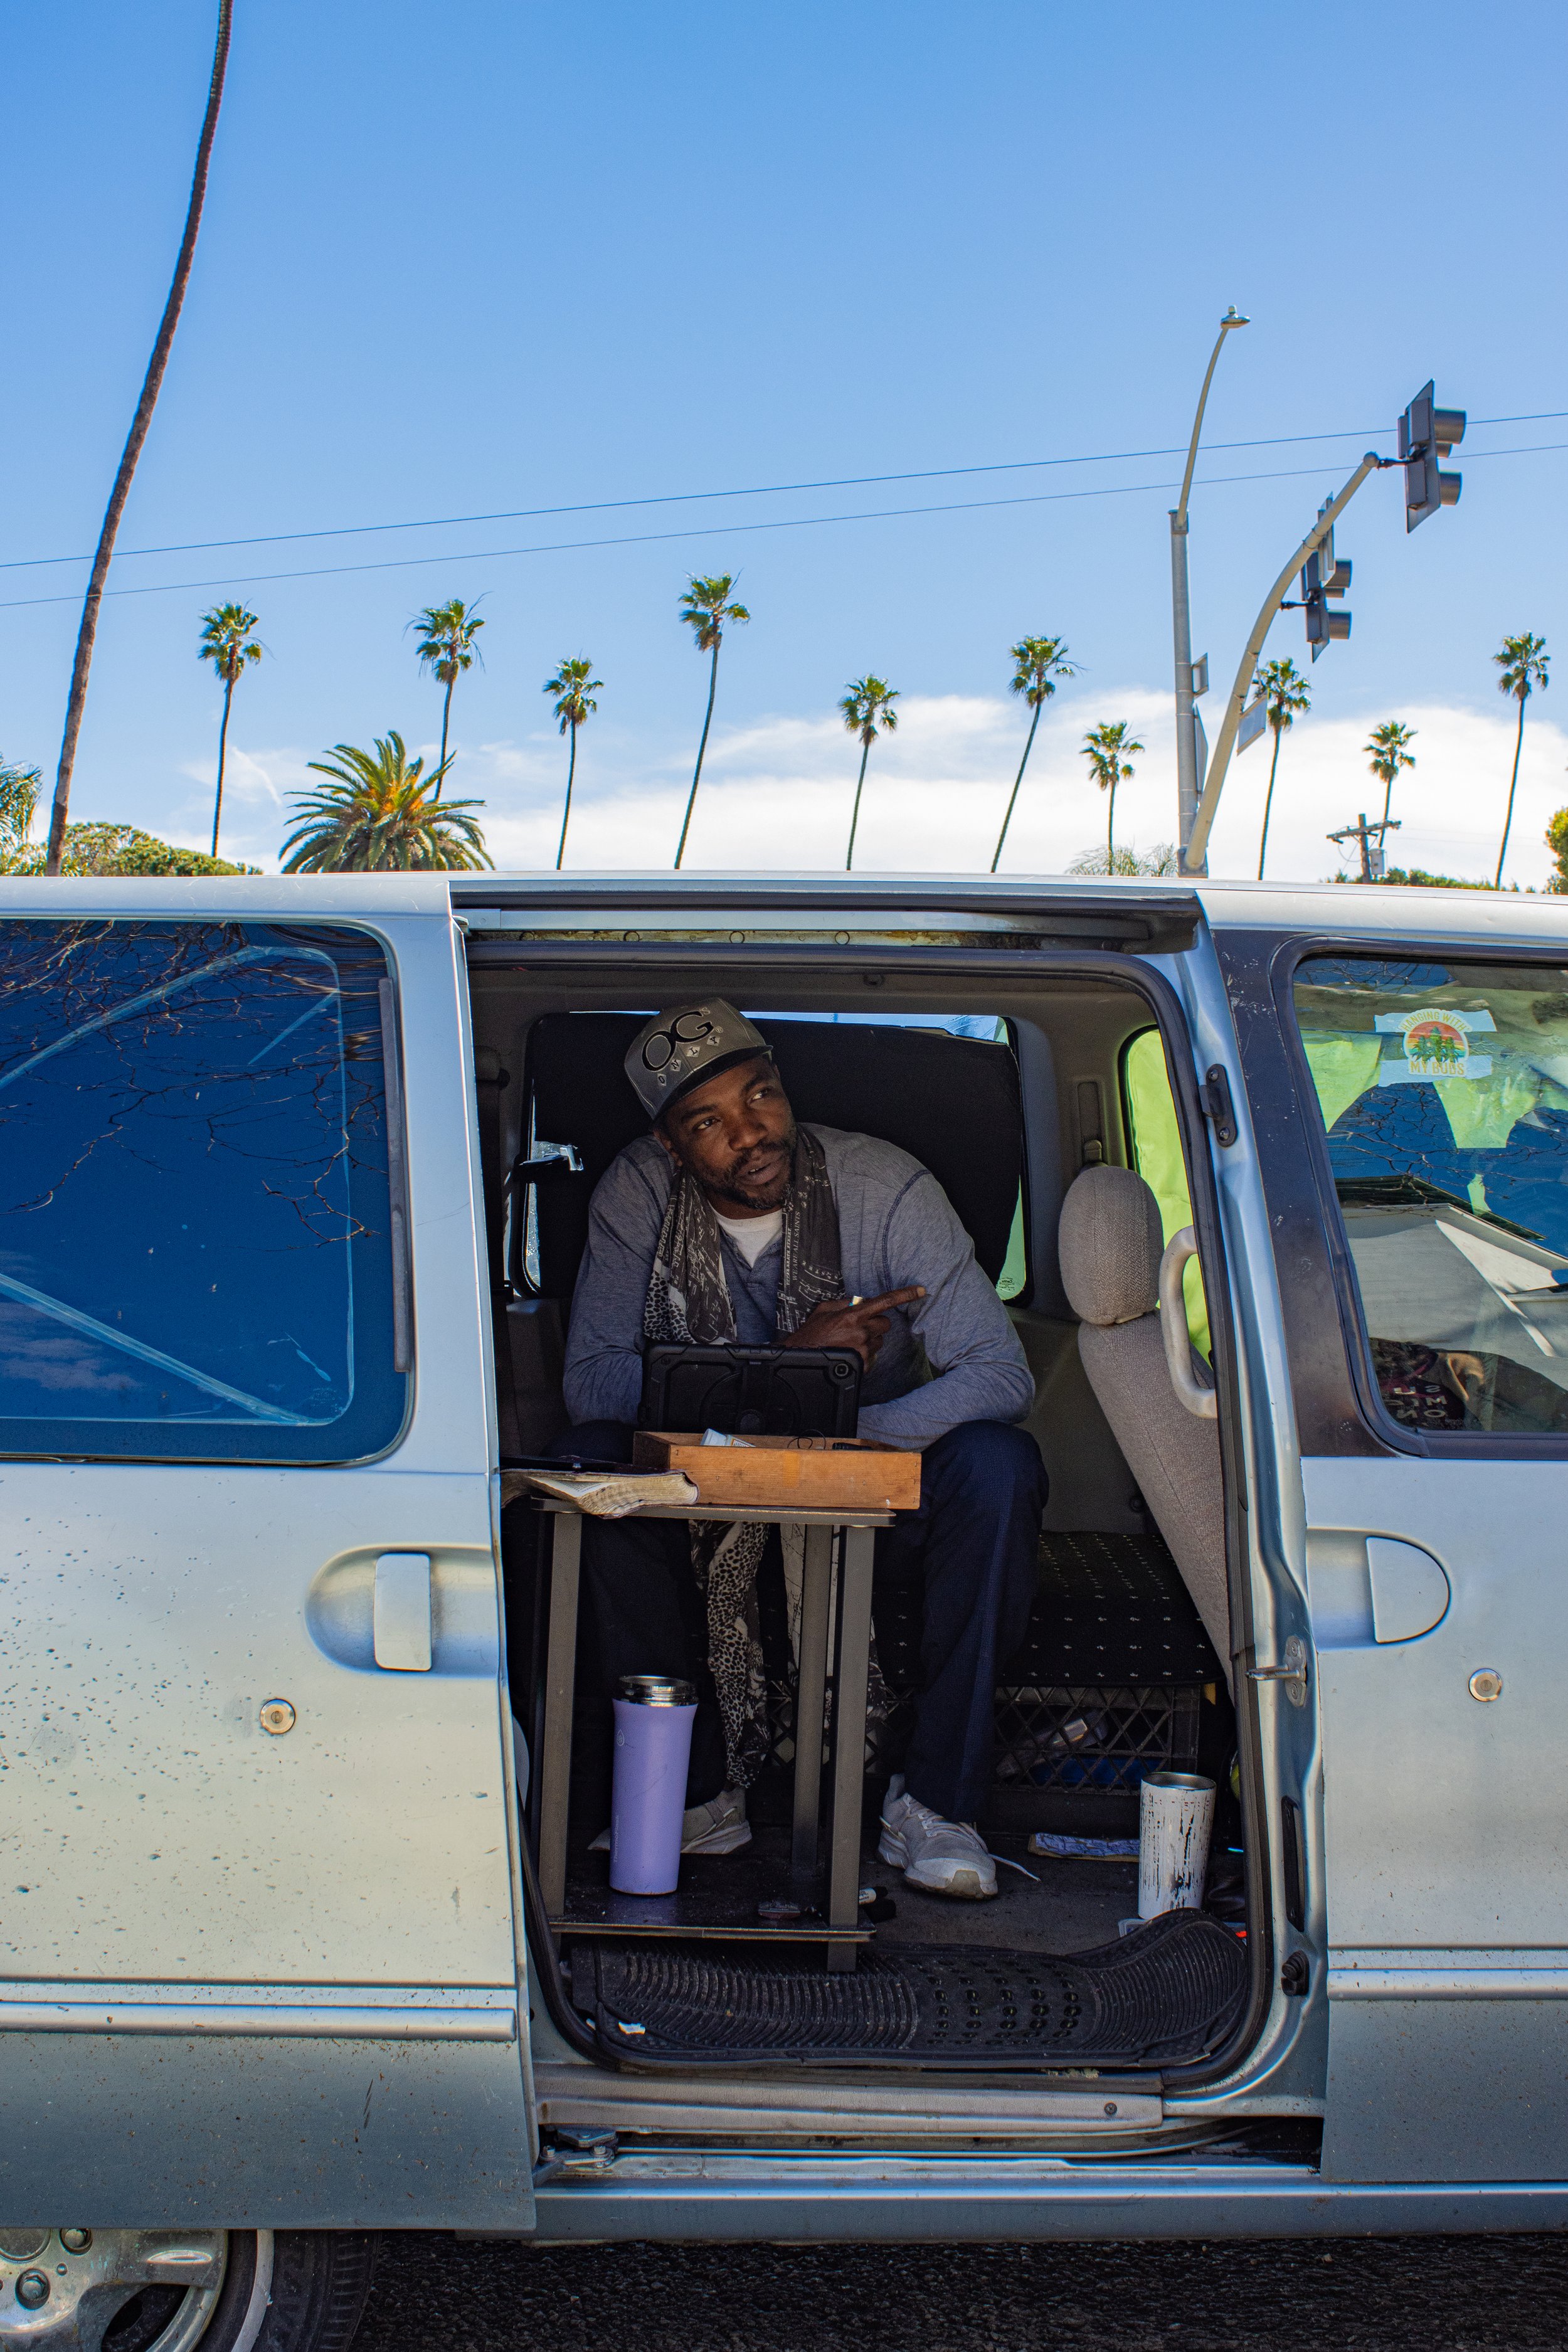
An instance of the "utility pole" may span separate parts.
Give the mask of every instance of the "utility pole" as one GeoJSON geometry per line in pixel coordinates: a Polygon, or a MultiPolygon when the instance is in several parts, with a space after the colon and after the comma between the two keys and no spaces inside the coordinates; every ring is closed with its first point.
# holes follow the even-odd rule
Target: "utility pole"
{"type": "Polygon", "coordinates": [[[1178,871],[1205,873],[1203,859],[1194,866],[1188,863],[1187,847],[1195,820],[1203,781],[1203,764],[1199,757],[1200,727],[1194,699],[1207,687],[1207,656],[1197,666],[1199,676],[1194,681],[1191,640],[1187,551],[1188,527],[1187,509],[1205,410],[1219,354],[1229,331],[1250,322],[1231,305],[1220,324],[1220,331],[1202,384],[1178,505],[1170,514],[1178,794],[1178,871]]]}
{"type": "Polygon", "coordinates": [[[1384,835],[1387,830],[1399,829],[1403,821],[1390,819],[1375,820],[1370,825],[1363,811],[1357,824],[1329,834],[1326,837],[1339,845],[1354,838],[1359,842],[1362,867],[1361,880],[1364,885],[1381,881],[1385,874],[1384,835]],[[1377,847],[1372,847],[1372,837],[1376,835],[1377,847]]]}

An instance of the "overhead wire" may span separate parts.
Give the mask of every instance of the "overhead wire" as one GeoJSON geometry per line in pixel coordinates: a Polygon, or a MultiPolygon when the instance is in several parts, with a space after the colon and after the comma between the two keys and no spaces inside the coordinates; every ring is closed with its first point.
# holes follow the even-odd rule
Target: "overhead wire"
{"type": "MultiPolygon", "coordinates": [[[[791,494],[828,488],[877,487],[898,482],[944,479],[1055,467],[1128,462],[1185,454],[1185,445],[889,473],[579,502],[571,504],[332,527],[121,550],[117,560],[305,541],[334,538],[637,509],[647,507],[791,494]]],[[[1372,427],[1207,444],[1210,454],[1362,438],[1387,428],[1386,424],[1372,427]]],[[[1568,410],[1468,420],[1480,428],[1535,421],[1556,421],[1568,416],[1568,410]]],[[[0,570],[49,567],[89,561],[88,554],[0,561],[0,570]]],[[[1256,476],[1218,479],[1264,479],[1288,477],[1256,476]]]]}
{"type": "MultiPolygon", "coordinates": [[[[859,509],[834,514],[692,525],[671,530],[389,559],[379,562],[302,568],[263,574],[226,573],[202,580],[140,584],[104,590],[107,598],[196,592],[225,586],[247,587],[310,579],[360,575],[433,564],[474,563],[563,552],[662,543],[700,536],[729,536],[823,527],[891,519],[974,512],[1041,504],[1152,494],[1176,489],[1178,483],[1164,481],[878,509],[859,509]]],[[[1198,488],[1321,477],[1321,464],[1313,467],[1200,478],[1198,488]]],[[[1548,453],[1568,448],[1568,441],[1512,449],[1467,452],[1466,464],[1491,457],[1548,453]]],[[[39,597],[0,600],[0,611],[78,603],[75,592],[39,597]]],[[[270,543],[264,541],[213,543],[215,545],[270,543]]],[[[675,501],[650,500],[605,503],[663,503],[675,501]]],[[[569,509],[535,511],[590,511],[595,509],[569,509]]],[[[1007,470],[1004,468],[951,469],[954,471],[1007,470]]],[[[1295,436],[1303,439],[1354,436],[1295,436]]],[[[929,478],[915,476],[881,478],[929,478]]]]}

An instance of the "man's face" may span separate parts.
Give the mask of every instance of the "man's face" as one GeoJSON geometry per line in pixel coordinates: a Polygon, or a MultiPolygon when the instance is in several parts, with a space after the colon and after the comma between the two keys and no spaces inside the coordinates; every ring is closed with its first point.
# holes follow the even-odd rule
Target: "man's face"
{"type": "Polygon", "coordinates": [[[673,1159],[691,1171],[729,1214],[764,1214],[781,1206],[791,1179],[796,1129],[791,1108],[771,1060],[760,1055],[695,1087],[668,1111],[655,1131],[673,1159]]]}

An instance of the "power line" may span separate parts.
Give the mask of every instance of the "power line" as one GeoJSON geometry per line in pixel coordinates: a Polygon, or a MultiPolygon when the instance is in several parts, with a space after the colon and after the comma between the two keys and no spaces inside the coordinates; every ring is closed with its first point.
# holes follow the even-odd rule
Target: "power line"
{"type": "MultiPolygon", "coordinates": [[[[106,590],[106,596],[139,596],[370,573],[433,564],[471,563],[552,553],[659,543],[695,537],[788,530],[882,520],[980,511],[1038,504],[1167,492],[1180,487],[1176,482],[1157,482],[996,499],[736,523],[715,523],[667,531],[405,558],[254,575],[226,574],[206,579],[106,590]]],[[[1321,465],[1310,467],[1237,476],[1204,478],[1198,488],[1321,477],[1321,465]]],[[[1523,448],[1467,453],[1467,465],[1486,457],[1543,453],[1568,448],[1568,441],[1523,448]]],[[[0,602],[0,610],[29,608],[78,602],[71,593],[0,602]]]]}
{"type": "MultiPolygon", "coordinates": [[[[119,561],[176,552],[205,551],[508,520],[633,509],[653,506],[788,494],[829,488],[880,486],[898,482],[944,479],[1054,467],[1127,462],[1186,454],[1184,446],[1050,457],[860,477],[850,477],[554,506],[267,534],[200,542],[180,542],[120,551],[119,561]]],[[[1387,427],[1374,426],[1326,433],[1209,444],[1214,453],[1364,438],[1387,427]]],[[[0,560],[0,570],[48,567],[89,561],[88,556],[0,560]]],[[[1568,415],[1565,410],[1471,421],[1480,427],[1531,421],[1555,421],[1568,415]]]]}

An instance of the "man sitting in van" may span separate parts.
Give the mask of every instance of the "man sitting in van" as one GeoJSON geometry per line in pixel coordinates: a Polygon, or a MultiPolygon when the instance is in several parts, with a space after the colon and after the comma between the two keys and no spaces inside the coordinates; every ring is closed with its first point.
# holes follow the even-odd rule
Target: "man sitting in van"
{"type": "MultiPolygon", "coordinates": [[[[763,1036],[729,1003],[715,1000],[659,1013],[635,1038],[625,1068],[653,1128],[616,1159],[595,1192],[566,1349],[564,1393],[574,1425],[559,1451],[626,1460],[641,1399],[644,1348],[668,1342],[853,1348],[863,1363],[859,1435],[922,1453],[921,1503],[877,1537],[877,1585],[907,1581],[921,1592],[921,1682],[904,1769],[890,1785],[879,1850],[916,1887],[972,1900],[996,1894],[995,1865],[974,1825],[992,1775],[996,1668],[1022,1636],[1030,1607],[1047,1480],[1036,1442],[1015,1425],[1033,1403],[1033,1383],[1018,1337],[937,1179],[901,1149],[869,1136],[796,1123],[763,1036]]],[[[683,1852],[725,1854],[749,1843],[745,1792],[767,1752],[754,1586],[765,1528],[588,1519],[583,1530],[587,1646],[605,1700],[623,1675],[658,1673],[695,1682],[698,1691],[683,1852]]]]}

